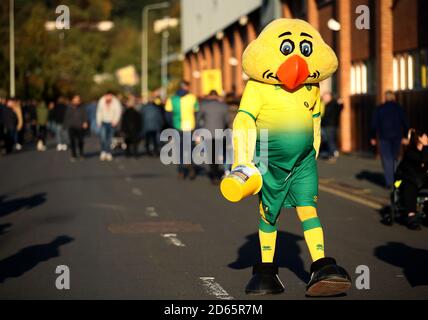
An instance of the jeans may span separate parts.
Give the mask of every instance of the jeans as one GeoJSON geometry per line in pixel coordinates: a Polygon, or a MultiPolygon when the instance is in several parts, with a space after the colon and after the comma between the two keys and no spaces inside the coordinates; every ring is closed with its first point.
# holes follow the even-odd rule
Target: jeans
{"type": "Polygon", "coordinates": [[[145,143],[146,153],[150,155],[151,154],[157,155],[159,152],[159,132],[157,131],[149,131],[145,133],[145,143]],[[152,149],[151,147],[152,145],[152,149]]]}
{"type": "Polygon", "coordinates": [[[396,166],[400,151],[401,145],[401,137],[396,139],[381,139],[379,144],[382,162],[384,171],[385,181],[386,187],[392,187],[394,180],[396,166]]]}
{"type": "Polygon", "coordinates": [[[62,124],[56,123],[55,123],[53,127],[54,129],[57,145],[67,144],[66,139],[66,133],[64,129],[62,124]]]}
{"type": "Polygon", "coordinates": [[[82,158],[83,156],[84,142],[84,130],[79,128],[70,128],[69,131],[69,136],[71,152],[73,158],[77,158],[77,147],[79,150],[79,154],[82,158]]]}
{"type": "Polygon", "coordinates": [[[324,130],[325,134],[327,151],[329,156],[333,156],[334,154],[337,150],[337,128],[335,127],[327,126],[329,127],[325,127],[324,130]]]}
{"type": "Polygon", "coordinates": [[[191,141],[189,146],[184,139],[190,139],[189,141],[193,140],[192,139],[192,132],[190,131],[186,132],[182,131],[179,131],[179,135],[180,139],[179,144],[179,159],[178,172],[181,173],[185,173],[186,169],[194,170],[194,168],[192,160],[192,150],[194,145],[191,141]],[[190,146],[190,150],[188,149],[190,146]]]}
{"type": "Polygon", "coordinates": [[[111,123],[102,123],[100,134],[101,142],[101,150],[102,152],[111,153],[111,148],[112,140],[114,132],[114,129],[111,123]]]}
{"type": "Polygon", "coordinates": [[[11,153],[13,151],[14,143],[15,145],[16,130],[14,129],[6,129],[5,134],[5,138],[4,136],[5,142],[5,148],[7,153],[11,153]]]}
{"type": "Polygon", "coordinates": [[[39,125],[38,128],[38,141],[42,141],[43,145],[47,144],[46,143],[47,135],[47,125],[39,125]]]}
{"type": "Polygon", "coordinates": [[[208,156],[210,161],[209,168],[210,166],[209,175],[210,179],[220,179],[223,174],[222,170],[220,168],[224,158],[225,153],[225,149],[224,144],[225,140],[223,141],[221,140],[212,139],[204,141],[206,145],[208,152],[208,156]],[[216,145],[218,146],[222,146],[223,148],[218,150],[217,148],[216,150],[216,145]]]}
{"type": "Polygon", "coordinates": [[[138,157],[138,149],[140,142],[140,138],[137,136],[129,136],[125,138],[125,142],[127,146],[126,152],[126,156],[129,157],[133,156],[134,157],[138,157]]]}

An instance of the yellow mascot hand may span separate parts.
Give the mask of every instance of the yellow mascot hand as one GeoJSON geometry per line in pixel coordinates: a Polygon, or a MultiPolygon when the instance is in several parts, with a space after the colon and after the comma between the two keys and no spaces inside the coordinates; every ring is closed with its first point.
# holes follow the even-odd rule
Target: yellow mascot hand
{"type": "Polygon", "coordinates": [[[257,137],[257,131],[255,121],[248,115],[242,112],[239,112],[236,117],[234,121],[233,128],[233,137],[234,159],[234,164],[249,164],[253,163],[254,153],[256,145],[257,137]]]}
{"type": "Polygon", "coordinates": [[[233,127],[234,164],[232,168],[232,173],[223,180],[220,187],[223,195],[226,199],[232,202],[238,202],[247,197],[258,193],[261,189],[263,183],[261,174],[254,164],[253,161],[257,138],[257,131],[254,119],[243,112],[239,112],[235,119],[233,127]]]}

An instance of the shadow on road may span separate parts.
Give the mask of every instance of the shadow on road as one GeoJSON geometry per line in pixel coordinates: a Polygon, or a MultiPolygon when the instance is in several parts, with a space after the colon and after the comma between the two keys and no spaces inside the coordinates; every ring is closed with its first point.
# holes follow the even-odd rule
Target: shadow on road
{"type": "MultiPolygon", "coordinates": [[[[309,273],[305,271],[304,263],[300,256],[301,252],[297,242],[304,240],[303,237],[289,233],[278,231],[276,254],[275,260],[279,267],[288,269],[295,274],[302,281],[306,283],[308,282],[310,277],[309,273]]],[[[238,252],[238,257],[236,261],[228,265],[231,268],[240,270],[252,267],[254,265],[260,261],[260,249],[258,232],[257,233],[247,236],[247,240],[245,244],[241,246],[238,252]]]]}
{"type": "Polygon", "coordinates": [[[35,207],[39,206],[46,202],[46,193],[39,193],[29,197],[18,198],[10,200],[6,200],[8,196],[0,196],[0,218],[11,214],[21,209],[31,209],[35,207]]]}
{"type": "Polygon", "coordinates": [[[365,180],[373,184],[378,186],[383,187],[385,186],[385,181],[383,173],[376,172],[372,172],[364,170],[365,171],[362,171],[355,176],[357,180],[365,180]]]}
{"type": "Polygon", "coordinates": [[[428,250],[413,248],[401,243],[390,242],[385,245],[376,248],[374,252],[376,257],[385,262],[403,269],[403,273],[409,283],[412,287],[423,286],[428,286],[428,274],[427,270],[428,262],[428,250]]]}
{"type": "Polygon", "coordinates": [[[9,224],[1,224],[0,227],[0,235],[6,234],[7,233],[7,229],[9,229],[12,225],[8,223],[9,224]]]}
{"type": "Polygon", "coordinates": [[[73,238],[66,236],[59,236],[51,242],[46,244],[31,246],[23,249],[14,255],[0,261],[0,283],[2,283],[9,278],[17,278],[36,267],[40,263],[56,257],[60,256],[59,248],[75,240],[73,238]]]}

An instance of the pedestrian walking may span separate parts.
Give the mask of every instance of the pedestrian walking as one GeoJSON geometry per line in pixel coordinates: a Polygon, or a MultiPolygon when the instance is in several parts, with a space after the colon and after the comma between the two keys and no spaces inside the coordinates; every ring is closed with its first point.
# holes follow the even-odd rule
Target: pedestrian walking
{"type": "Polygon", "coordinates": [[[14,146],[17,151],[23,150],[22,149],[24,141],[24,122],[23,113],[20,101],[15,99],[12,105],[12,108],[15,113],[17,121],[16,132],[14,136],[14,146]]]}
{"type": "Polygon", "coordinates": [[[15,99],[11,98],[6,101],[6,107],[4,108],[2,113],[3,115],[4,136],[5,142],[5,149],[7,154],[12,153],[16,137],[17,131],[18,120],[14,108],[15,99]]]}
{"type": "Polygon", "coordinates": [[[40,151],[46,151],[46,150],[47,128],[49,115],[49,110],[44,101],[39,101],[37,104],[36,110],[37,132],[37,150],[40,151]]]}
{"type": "Polygon", "coordinates": [[[164,125],[163,111],[160,99],[155,97],[152,101],[142,107],[143,129],[143,133],[145,141],[145,146],[146,154],[150,156],[159,156],[159,145],[160,133],[164,125]]]}
{"type": "Polygon", "coordinates": [[[387,91],[385,95],[385,103],[378,107],[374,113],[372,121],[371,134],[370,133],[372,146],[380,145],[379,146],[384,172],[385,180],[385,185],[388,189],[392,187],[394,180],[394,174],[402,143],[406,143],[406,137],[408,133],[409,127],[407,118],[403,109],[396,101],[395,94],[391,91],[387,91]]]}
{"type": "Polygon", "coordinates": [[[67,111],[67,106],[66,101],[64,97],[59,97],[54,107],[52,116],[53,124],[57,146],[57,151],[67,151],[67,146],[66,131],[64,125],[65,115],[67,111]]]}
{"type": "Polygon", "coordinates": [[[97,107],[97,112],[96,117],[97,121],[97,125],[100,129],[101,150],[100,159],[102,161],[112,161],[113,157],[111,148],[112,140],[114,132],[118,125],[120,121],[122,112],[122,107],[120,102],[118,98],[114,96],[113,92],[109,92],[99,100],[97,107]]]}
{"type": "Polygon", "coordinates": [[[325,139],[326,151],[327,158],[332,159],[338,158],[339,154],[337,146],[337,135],[340,122],[340,117],[343,107],[333,96],[332,92],[328,92],[322,95],[322,101],[325,107],[324,114],[322,120],[322,125],[323,135],[325,139]]]}
{"type": "Polygon", "coordinates": [[[176,141],[179,145],[179,150],[180,156],[178,168],[178,179],[185,179],[187,172],[189,177],[192,180],[196,178],[196,171],[192,163],[192,158],[191,156],[192,150],[187,150],[184,146],[184,136],[191,135],[196,126],[196,114],[199,110],[199,105],[197,97],[189,91],[190,87],[189,83],[185,81],[182,81],[179,89],[174,96],[168,99],[165,108],[167,118],[170,126],[179,131],[180,141],[176,141]]]}
{"type": "Polygon", "coordinates": [[[4,126],[4,122],[3,118],[4,110],[6,107],[6,99],[0,97],[0,153],[3,153],[4,143],[5,145],[4,126]]]}
{"type": "Polygon", "coordinates": [[[136,158],[138,157],[138,147],[140,143],[140,140],[142,128],[142,118],[141,113],[136,110],[134,103],[128,103],[127,108],[124,113],[122,119],[122,130],[125,140],[126,146],[126,157],[131,157],[132,156],[136,158]]]}
{"type": "Polygon", "coordinates": [[[70,145],[71,153],[71,161],[75,162],[77,158],[84,159],[84,140],[85,132],[88,128],[88,119],[87,114],[85,108],[81,104],[81,99],[79,95],[75,95],[71,101],[71,105],[67,108],[64,119],[64,127],[67,131],[68,129],[70,145]]]}
{"type": "Polygon", "coordinates": [[[223,161],[225,152],[224,148],[225,142],[223,138],[219,139],[216,138],[216,130],[223,130],[227,128],[229,121],[229,106],[223,102],[216,91],[211,91],[207,97],[201,101],[200,110],[198,117],[198,123],[200,128],[204,128],[210,132],[211,138],[204,140],[204,142],[208,151],[208,156],[211,162],[210,164],[209,177],[213,185],[218,185],[224,172],[221,171],[220,165],[223,161]]]}

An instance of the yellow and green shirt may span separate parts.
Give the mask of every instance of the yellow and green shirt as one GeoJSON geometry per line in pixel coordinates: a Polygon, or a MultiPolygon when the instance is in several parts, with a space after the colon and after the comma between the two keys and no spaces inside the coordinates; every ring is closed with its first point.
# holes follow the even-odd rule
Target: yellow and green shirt
{"type": "MultiPolygon", "coordinates": [[[[242,98],[239,111],[246,114],[254,119],[258,132],[263,129],[268,129],[268,151],[269,163],[290,171],[297,162],[301,160],[311,152],[314,148],[314,119],[320,118],[320,90],[318,85],[305,85],[293,92],[286,91],[282,86],[262,83],[254,80],[250,80],[247,85],[242,98]]],[[[256,151],[258,156],[260,153],[260,139],[258,139],[256,151]]]]}
{"type": "Polygon", "coordinates": [[[195,113],[199,111],[199,104],[196,96],[192,94],[188,94],[183,96],[176,95],[170,98],[167,102],[165,108],[165,112],[172,112],[172,117],[173,127],[178,130],[185,131],[191,131],[195,129],[196,123],[195,117],[195,113]]]}

